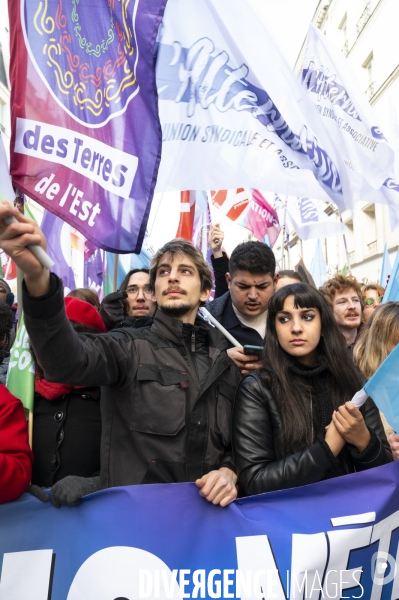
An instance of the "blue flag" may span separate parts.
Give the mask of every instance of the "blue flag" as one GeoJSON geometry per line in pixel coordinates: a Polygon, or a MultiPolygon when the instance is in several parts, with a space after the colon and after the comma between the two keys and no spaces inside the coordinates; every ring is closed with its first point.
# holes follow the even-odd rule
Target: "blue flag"
{"type": "Polygon", "coordinates": [[[399,301],[399,251],[396,256],[395,261],[390,277],[383,299],[383,303],[390,301],[399,301]]]}
{"type": "Polygon", "coordinates": [[[367,393],[373,399],[380,411],[383,412],[389,424],[393,427],[395,431],[399,431],[399,404],[398,399],[399,391],[399,345],[397,345],[365,385],[364,389],[367,393]]]}

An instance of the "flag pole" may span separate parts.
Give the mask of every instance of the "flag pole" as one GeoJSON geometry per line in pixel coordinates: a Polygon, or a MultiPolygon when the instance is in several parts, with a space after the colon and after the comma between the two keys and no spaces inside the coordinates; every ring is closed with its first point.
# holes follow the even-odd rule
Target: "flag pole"
{"type": "MultiPolygon", "coordinates": [[[[343,239],[346,256],[346,258],[348,269],[347,271],[350,275],[351,273],[351,268],[349,254],[347,244],[346,235],[347,234],[343,233],[343,239]]],[[[340,217],[340,222],[343,224],[342,214],[340,210],[338,208],[339,219],[340,217]]]]}
{"type": "Polygon", "coordinates": [[[281,266],[280,270],[284,270],[285,266],[285,262],[284,247],[286,235],[286,220],[287,206],[288,196],[285,196],[284,209],[283,223],[282,232],[282,251],[281,262],[281,266]]]}
{"type": "MultiPolygon", "coordinates": [[[[24,276],[24,274],[21,268],[17,266],[17,291],[18,313],[18,318],[23,312],[22,287],[22,283],[24,276]]],[[[28,408],[28,442],[32,451],[33,448],[33,410],[28,408]]],[[[8,267],[11,263],[11,257],[9,260],[8,267]]]]}
{"type": "Polygon", "coordinates": [[[119,254],[114,254],[113,274],[113,290],[114,292],[117,291],[117,284],[118,270],[119,258],[119,254]]]}

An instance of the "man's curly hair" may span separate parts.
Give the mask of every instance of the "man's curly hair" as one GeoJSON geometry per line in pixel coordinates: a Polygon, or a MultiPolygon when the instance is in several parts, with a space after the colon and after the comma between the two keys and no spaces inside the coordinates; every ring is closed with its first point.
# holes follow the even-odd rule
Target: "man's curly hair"
{"type": "Polygon", "coordinates": [[[332,309],[334,297],[338,293],[345,292],[353,288],[361,301],[362,309],[364,305],[364,296],[362,292],[361,285],[355,277],[350,275],[344,276],[340,274],[337,274],[325,282],[319,289],[331,307],[332,309]]]}

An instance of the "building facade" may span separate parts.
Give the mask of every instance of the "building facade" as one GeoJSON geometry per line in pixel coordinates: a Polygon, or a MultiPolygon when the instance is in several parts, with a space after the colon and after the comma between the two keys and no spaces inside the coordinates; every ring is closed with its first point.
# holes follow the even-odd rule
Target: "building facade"
{"type": "MultiPolygon", "coordinates": [[[[395,177],[399,179],[399,45],[397,39],[397,24],[399,20],[399,0],[319,0],[312,21],[345,55],[375,113],[377,121],[396,154],[395,177]]],[[[392,232],[387,206],[375,203],[358,202],[353,211],[345,210],[341,216],[348,229],[346,240],[351,272],[363,283],[379,281],[384,247],[386,242],[392,263],[399,247],[399,227],[392,232]]],[[[341,270],[348,261],[343,236],[321,239],[328,274],[332,275],[341,270]]],[[[316,246],[316,240],[301,242],[294,234],[285,246],[285,268],[293,268],[301,254],[306,265],[310,265],[316,246]]],[[[295,66],[297,74],[301,72],[305,41],[295,66]]],[[[332,217],[338,219],[338,213],[332,204],[325,209],[332,217]]],[[[275,250],[278,259],[282,253],[281,244],[275,250]]]]}

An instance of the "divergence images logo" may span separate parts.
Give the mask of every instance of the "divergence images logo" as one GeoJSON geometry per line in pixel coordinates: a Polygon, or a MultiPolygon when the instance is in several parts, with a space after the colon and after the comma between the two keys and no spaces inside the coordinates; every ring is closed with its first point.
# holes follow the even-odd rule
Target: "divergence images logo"
{"type": "Polygon", "coordinates": [[[90,127],[100,127],[117,115],[124,112],[130,99],[139,91],[136,76],[138,53],[135,31],[135,19],[139,0],[108,0],[108,10],[94,10],[95,4],[89,0],[45,0],[21,0],[21,10],[26,47],[38,72],[57,102],[77,121],[90,127]]]}

